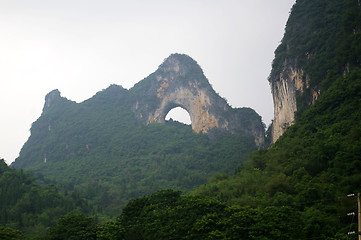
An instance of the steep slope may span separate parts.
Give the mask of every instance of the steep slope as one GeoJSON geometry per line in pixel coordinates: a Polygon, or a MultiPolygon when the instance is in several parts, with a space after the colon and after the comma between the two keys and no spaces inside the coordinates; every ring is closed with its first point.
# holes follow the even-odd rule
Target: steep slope
{"type": "MultiPolygon", "coordinates": [[[[284,86],[272,88],[285,111],[295,104],[296,114],[292,113],[293,120],[283,131],[278,139],[270,148],[256,151],[237,170],[235,177],[224,174],[218,175],[194,192],[195,196],[182,196],[176,191],[162,191],[130,201],[116,222],[109,222],[108,228],[101,228],[107,236],[120,236],[126,239],[241,239],[319,239],[338,240],[355,239],[347,235],[347,231],[357,231],[357,224],[346,213],[355,211],[356,198],[347,198],[346,194],[361,192],[361,67],[360,63],[361,35],[361,15],[360,0],[298,0],[292,10],[286,29],[285,38],[277,51],[270,79],[275,86],[284,86]],[[313,50],[311,55],[301,52],[305,50],[313,50]],[[283,45],[286,40],[289,44],[283,45]]],[[[148,126],[140,125],[141,130],[157,132],[167,126],[172,131],[179,128],[172,128],[173,122],[164,125],[152,124],[148,126]]],[[[152,85],[145,81],[141,85],[146,89],[152,85]]],[[[172,151],[177,150],[182,144],[173,145],[172,151]]],[[[229,146],[234,146],[232,141],[222,142],[229,146]]],[[[73,103],[64,100],[69,107],[73,103]]],[[[141,171],[139,163],[136,170],[141,171]]],[[[156,139],[152,134],[152,142],[156,139]]]]}
{"type": "MultiPolygon", "coordinates": [[[[270,79],[276,103],[285,111],[297,110],[296,114],[292,114],[293,121],[285,128],[282,136],[267,150],[263,149],[252,153],[249,159],[241,165],[234,177],[219,175],[197,190],[197,194],[212,196],[231,205],[244,205],[256,207],[283,206],[292,207],[290,211],[301,217],[296,223],[299,227],[297,239],[349,239],[346,234],[349,230],[357,230],[357,224],[352,218],[346,216],[346,212],[352,212],[356,203],[356,198],[347,198],[346,194],[361,192],[361,53],[361,9],[359,1],[322,0],[308,1],[299,0],[294,6],[288,21],[283,41],[277,50],[270,79]]],[[[274,129],[282,118],[275,115],[274,129]]]]}
{"type": "Polygon", "coordinates": [[[354,67],[360,67],[360,62],[361,50],[358,43],[360,40],[360,10],[359,1],[355,0],[348,1],[313,1],[309,3],[302,1],[297,2],[294,6],[286,27],[286,31],[281,43],[275,52],[275,57],[269,79],[272,91],[274,103],[274,119],[272,129],[272,142],[275,142],[295,120],[295,111],[300,112],[315,101],[333,82],[332,76],[339,74],[347,74],[354,67]]]}
{"type": "Polygon", "coordinates": [[[83,196],[99,207],[99,211],[104,211],[109,215],[115,216],[120,212],[120,208],[130,199],[164,188],[173,188],[187,191],[198,185],[205,183],[207,178],[218,172],[232,173],[235,167],[247,157],[248,153],[256,149],[258,144],[262,144],[264,131],[260,116],[251,109],[233,109],[213,91],[197,63],[186,55],[173,54],[163,63],[157,71],[137,84],[130,90],[114,85],[98,93],[93,97],[81,103],[75,103],[61,96],[57,89],[47,94],[42,115],[32,126],[30,137],[21,150],[20,155],[12,165],[16,168],[25,168],[41,174],[68,189],[78,189],[83,196]],[[192,119],[192,127],[172,121],[164,121],[165,116],[170,109],[178,105],[187,109],[192,119]],[[197,105],[200,115],[193,114],[193,97],[205,104],[197,105]],[[171,68],[179,68],[177,72],[165,70],[171,68]],[[185,91],[189,94],[182,95],[185,91]],[[189,105],[183,104],[188,101],[189,105]],[[166,104],[165,99],[169,100],[166,104]]]}

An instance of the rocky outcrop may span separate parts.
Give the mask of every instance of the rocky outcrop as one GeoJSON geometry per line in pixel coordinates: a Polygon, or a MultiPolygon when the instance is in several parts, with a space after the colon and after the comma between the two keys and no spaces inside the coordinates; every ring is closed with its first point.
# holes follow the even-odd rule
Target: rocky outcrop
{"type": "MultiPolygon", "coordinates": [[[[272,125],[271,139],[273,143],[285,132],[287,128],[293,124],[295,120],[295,113],[297,110],[297,103],[296,98],[303,93],[305,89],[309,88],[309,79],[308,75],[304,73],[303,69],[298,67],[296,61],[292,61],[288,59],[285,59],[282,66],[282,70],[276,76],[271,76],[270,80],[270,84],[273,98],[274,108],[274,119],[272,125]]],[[[311,104],[317,99],[320,93],[319,90],[312,90],[311,93],[312,99],[310,103],[311,104]]]]}
{"type": "MultiPolygon", "coordinates": [[[[218,131],[242,135],[248,137],[253,138],[256,145],[260,147],[264,145],[264,127],[260,116],[253,110],[249,108],[233,108],[228,105],[225,99],[221,98],[213,89],[204,75],[202,70],[198,64],[193,59],[186,55],[180,54],[171,54],[159,67],[156,71],[138,83],[129,90],[124,89],[118,86],[111,86],[106,90],[108,98],[112,98],[116,102],[120,101],[131,109],[136,119],[145,124],[156,123],[165,123],[165,118],[169,111],[176,107],[180,107],[184,109],[190,114],[192,129],[198,133],[202,132],[208,134],[218,131]]],[[[59,90],[54,90],[46,95],[43,113],[50,111],[56,105],[60,103],[65,104],[73,104],[68,99],[61,97],[59,90]]],[[[101,92],[85,102],[90,102],[102,97],[103,93],[101,92]]],[[[113,101],[109,99],[106,101],[113,101]]]]}
{"type": "Polygon", "coordinates": [[[271,130],[272,138],[273,143],[284,133],[287,128],[295,122],[295,111],[297,111],[296,120],[298,116],[318,99],[322,93],[320,89],[325,92],[335,79],[339,76],[345,76],[354,68],[360,67],[360,52],[355,44],[358,42],[358,34],[361,28],[360,14],[360,8],[356,1],[338,1],[297,1],[293,7],[285,28],[285,32],[280,44],[275,51],[275,57],[272,64],[272,69],[269,79],[272,91],[274,104],[274,119],[271,130]]]}
{"type": "Polygon", "coordinates": [[[54,105],[57,101],[59,101],[60,98],[61,100],[60,91],[57,89],[54,90],[48,93],[45,97],[45,103],[43,108],[43,112],[44,112],[54,105]]]}
{"type": "Polygon", "coordinates": [[[179,54],[173,54],[162,63],[157,71],[133,87],[130,91],[134,97],[132,109],[137,119],[147,124],[152,123],[163,123],[168,112],[175,107],[180,107],[184,109],[189,113],[193,130],[198,133],[200,132],[207,133],[212,130],[216,129],[233,133],[246,135],[254,138],[255,142],[258,146],[262,146],[264,142],[264,129],[260,116],[252,110],[247,108],[234,109],[229,106],[226,101],[215,92],[204,75],[200,67],[193,59],[188,56],[179,54]]]}
{"type": "Polygon", "coordinates": [[[288,63],[285,59],[282,70],[276,79],[272,79],[270,84],[273,98],[274,108],[274,119],[272,125],[272,142],[275,142],[286,130],[289,126],[293,124],[295,112],[297,109],[296,96],[302,93],[307,84],[303,82],[304,73],[302,69],[298,69],[295,64],[288,63]]]}

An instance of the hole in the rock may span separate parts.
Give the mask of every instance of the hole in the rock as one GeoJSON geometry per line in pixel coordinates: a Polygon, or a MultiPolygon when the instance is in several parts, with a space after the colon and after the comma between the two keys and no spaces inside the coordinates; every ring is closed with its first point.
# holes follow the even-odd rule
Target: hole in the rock
{"type": "Polygon", "coordinates": [[[166,116],[165,120],[167,120],[167,121],[171,119],[174,121],[176,121],[189,125],[191,125],[191,119],[189,113],[184,109],[180,107],[176,107],[176,108],[171,109],[166,116]]]}

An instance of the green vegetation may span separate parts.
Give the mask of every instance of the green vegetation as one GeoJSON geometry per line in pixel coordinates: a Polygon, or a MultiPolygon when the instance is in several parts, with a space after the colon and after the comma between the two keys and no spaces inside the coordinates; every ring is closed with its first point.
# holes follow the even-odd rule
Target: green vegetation
{"type": "Polygon", "coordinates": [[[346,235],[348,231],[357,229],[356,222],[345,214],[355,210],[356,200],[345,196],[350,193],[361,192],[361,40],[361,8],[357,0],[298,0],[294,6],[286,28],[285,37],[277,50],[271,76],[278,73],[285,59],[293,63],[310,77],[310,88],[321,88],[321,95],[314,104],[309,105],[307,89],[297,102],[301,107],[296,116],[296,121],[277,142],[269,148],[252,152],[245,162],[246,154],[255,148],[248,139],[238,136],[215,133],[215,140],[210,140],[206,135],[193,133],[190,127],[173,121],[163,124],[143,125],[135,122],[126,100],[127,91],[117,86],[112,86],[81,105],[63,100],[43,114],[32,126],[32,136],[24,147],[15,167],[26,167],[45,176],[35,175],[41,183],[56,183],[64,193],[53,186],[39,186],[21,170],[10,169],[0,161],[0,239],[21,239],[35,236],[33,231],[39,231],[43,239],[244,239],[323,239],[330,240],[355,239],[346,235]],[[102,213],[108,217],[117,216],[110,221],[93,214],[102,213]],[[213,176],[207,183],[192,191],[193,187],[202,184],[209,176],[213,176]],[[94,208],[90,208],[80,197],[87,198],[94,208]],[[184,196],[179,190],[185,190],[184,196]]]}
{"type": "MultiPolygon", "coordinates": [[[[345,77],[340,77],[316,103],[303,113],[294,126],[290,127],[274,146],[267,150],[261,150],[253,153],[247,162],[238,168],[238,172],[232,177],[219,175],[211,180],[208,184],[201,187],[194,194],[212,196],[223,202],[233,205],[260,207],[277,207],[288,206],[291,213],[295,213],[301,218],[298,224],[302,226],[299,232],[300,239],[321,237],[323,239],[347,232],[350,226],[351,218],[346,217],[346,213],[354,210],[356,199],[347,199],[346,194],[361,191],[361,126],[361,69],[353,70],[345,77]]],[[[350,228],[356,229],[355,222],[350,228]]]]}
{"type": "Polygon", "coordinates": [[[29,175],[20,170],[15,170],[8,167],[2,158],[0,161],[0,239],[17,239],[22,237],[21,231],[28,236],[35,237],[39,237],[46,232],[47,227],[54,226],[59,217],[71,211],[76,211],[83,212],[88,214],[92,213],[92,208],[74,192],[68,192],[62,193],[54,186],[41,186],[35,182],[29,175]]]}
{"type": "MultiPolygon", "coordinates": [[[[327,90],[328,88],[339,74],[346,74],[353,68],[359,68],[361,63],[360,57],[361,55],[361,13],[358,0],[340,1],[320,1],[299,1],[293,6],[292,11],[287,23],[284,36],[281,43],[275,52],[275,58],[272,65],[272,70],[269,79],[271,81],[275,81],[286,64],[293,64],[298,68],[304,70],[309,79],[308,83],[309,87],[297,101],[299,116],[312,100],[311,90],[320,89],[321,93],[327,90]]],[[[306,84],[306,75],[303,80],[306,84]]]]}
{"type": "Polygon", "coordinates": [[[24,239],[26,239],[25,238],[21,231],[6,227],[4,227],[0,226],[0,239],[7,240],[24,239]]]}
{"type": "Polygon", "coordinates": [[[296,115],[296,122],[272,147],[252,153],[248,160],[240,165],[235,176],[219,175],[212,178],[209,183],[198,188],[193,194],[213,197],[232,206],[237,205],[255,207],[289,207],[291,212],[299,216],[299,239],[347,239],[345,233],[350,229],[357,229],[354,222],[350,225],[352,219],[345,216],[346,212],[354,211],[355,199],[346,199],[347,194],[361,191],[361,100],[361,9],[358,1],[320,1],[297,1],[292,10],[281,45],[277,49],[270,80],[276,81],[285,61],[294,64],[293,67],[303,69],[310,78],[310,87],[297,100],[299,110],[296,115]],[[321,89],[321,95],[315,103],[310,106],[309,89],[321,89]]]}
{"type": "Polygon", "coordinates": [[[45,183],[56,184],[62,188],[71,191],[75,189],[80,195],[96,207],[97,212],[114,218],[120,214],[121,209],[130,199],[149,194],[160,189],[170,188],[184,191],[188,191],[206,182],[208,178],[217,172],[233,173],[238,164],[247,158],[248,153],[256,149],[253,140],[239,135],[224,134],[215,132],[211,140],[207,135],[194,133],[190,126],[173,121],[169,121],[164,124],[155,124],[145,125],[136,121],[130,107],[126,102],[128,91],[118,86],[113,85],[83,103],[79,104],[62,99],[59,103],[47,109],[37,121],[33,123],[31,130],[31,136],[21,151],[20,156],[12,166],[30,170],[35,174],[41,174],[45,183]]]}
{"type": "Polygon", "coordinates": [[[176,239],[232,239],[236,240],[241,239],[300,239],[298,231],[299,216],[294,213],[290,212],[291,209],[287,207],[276,208],[272,207],[252,209],[248,207],[241,207],[237,206],[229,207],[218,201],[207,197],[195,196],[181,196],[179,192],[171,190],[156,191],[156,193],[132,200],[127,204],[119,218],[115,221],[111,221],[104,224],[96,224],[93,219],[81,214],[69,214],[59,219],[58,223],[55,227],[51,228],[47,235],[47,239],[105,239],[150,240],[157,239],[161,240],[176,239]]]}
{"type": "Polygon", "coordinates": [[[294,239],[297,235],[296,226],[297,218],[294,214],[290,214],[287,208],[276,208],[254,209],[236,206],[232,207],[228,207],[223,203],[208,197],[198,196],[180,196],[180,192],[176,192],[169,190],[165,190],[140,198],[130,201],[123,211],[119,219],[120,225],[125,228],[124,239],[233,239],[259,239],[263,238],[294,239]]]}

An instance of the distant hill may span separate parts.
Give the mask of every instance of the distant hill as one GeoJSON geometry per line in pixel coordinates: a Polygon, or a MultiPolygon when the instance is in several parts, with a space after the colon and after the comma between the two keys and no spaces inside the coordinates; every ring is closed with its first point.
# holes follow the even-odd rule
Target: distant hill
{"type": "Polygon", "coordinates": [[[26,169],[44,176],[49,181],[61,185],[66,189],[75,189],[82,193],[82,197],[99,207],[99,211],[116,217],[129,199],[142,196],[160,189],[169,188],[188,191],[201,184],[217,172],[232,174],[237,166],[246,159],[248,153],[255,150],[264,143],[264,130],[260,115],[248,108],[232,109],[212,88],[197,63],[187,55],[173,54],[161,64],[158,70],[128,90],[116,85],[111,86],[82,103],[76,103],[61,96],[59,91],[55,90],[46,95],[42,116],[32,124],[30,136],[12,167],[26,169]],[[166,114],[173,108],[179,106],[184,108],[191,114],[192,126],[186,125],[173,121],[165,121],[166,114]]]}

